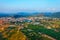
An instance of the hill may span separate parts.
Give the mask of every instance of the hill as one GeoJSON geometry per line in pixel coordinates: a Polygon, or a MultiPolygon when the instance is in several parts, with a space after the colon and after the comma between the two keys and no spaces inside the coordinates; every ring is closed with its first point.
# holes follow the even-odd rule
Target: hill
{"type": "Polygon", "coordinates": [[[0,13],[0,17],[11,17],[12,16],[16,18],[20,17],[24,17],[33,16],[41,16],[42,15],[46,17],[51,17],[60,18],[60,12],[53,12],[55,13],[47,12],[42,12],[44,13],[39,12],[35,12],[31,13],[27,12],[20,12],[16,13],[15,14],[13,13],[0,13]]]}

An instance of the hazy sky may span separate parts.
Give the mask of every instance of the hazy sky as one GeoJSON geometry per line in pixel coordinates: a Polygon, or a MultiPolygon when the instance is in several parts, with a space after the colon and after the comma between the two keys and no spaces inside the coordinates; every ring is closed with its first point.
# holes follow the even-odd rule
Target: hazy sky
{"type": "Polygon", "coordinates": [[[0,12],[17,12],[21,11],[32,12],[38,11],[39,12],[43,12],[52,11],[50,12],[60,11],[60,0],[0,0],[0,12]]]}

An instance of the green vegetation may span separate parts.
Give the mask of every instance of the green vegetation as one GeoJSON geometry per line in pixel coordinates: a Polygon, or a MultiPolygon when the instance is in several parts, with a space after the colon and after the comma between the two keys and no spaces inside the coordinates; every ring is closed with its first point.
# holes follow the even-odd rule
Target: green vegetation
{"type": "MultiPolygon", "coordinates": [[[[24,29],[22,29],[22,31],[28,38],[31,38],[32,37],[33,39],[32,40],[34,39],[34,40],[39,38],[42,39],[43,37],[41,37],[41,34],[39,34],[39,32],[43,34],[45,34],[52,37],[53,38],[57,39],[57,40],[60,40],[60,32],[56,32],[56,31],[54,31],[53,29],[48,29],[43,26],[39,26],[39,25],[32,25],[32,24],[28,25],[28,28],[24,28],[24,29]],[[30,35],[31,34],[33,35],[33,37],[30,35]],[[30,30],[27,30],[27,29],[30,29],[30,30]],[[35,36],[34,33],[35,33],[35,36]],[[33,38],[36,37],[36,38],[33,38]],[[39,37],[37,38],[37,37],[39,37]],[[37,36],[36,35],[37,35],[37,36]]],[[[44,39],[45,39],[45,38],[44,39]]]]}

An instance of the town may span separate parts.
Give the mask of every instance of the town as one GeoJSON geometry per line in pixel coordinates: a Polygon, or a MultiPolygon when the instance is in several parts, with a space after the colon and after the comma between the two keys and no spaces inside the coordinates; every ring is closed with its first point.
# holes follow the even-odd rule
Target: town
{"type": "MultiPolygon", "coordinates": [[[[41,40],[60,40],[60,36],[59,35],[60,35],[60,18],[51,18],[51,17],[44,17],[44,16],[41,17],[41,16],[40,17],[19,17],[19,18],[14,18],[14,17],[2,17],[0,18],[0,33],[2,33],[2,34],[4,38],[9,39],[9,40],[13,40],[14,39],[14,36],[11,38],[11,37],[9,37],[9,34],[10,36],[13,34],[14,35],[14,31],[16,31],[16,34],[15,35],[17,34],[17,37],[18,35],[22,34],[22,36],[21,36],[22,38],[20,38],[20,40],[22,39],[22,40],[40,40],[41,39],[41,40]],[[6,33],[8,33],[7,35],[6,33]],[[20,32],[20,33],[19,32],[20,32]],[[12,34],[11,33],[12,33],[12,34]],[[18,34],[19,33],[19,34],[18,34]],[[11,35],[10,34],[11,34],[11,35]],[[40,36],[39,36],[40,35],[40,36]],[[23,37],[22,37],[23,36],[23,37]]],[[[15,40],[18,40],[18,38],[16,38],[15,40]]]]}

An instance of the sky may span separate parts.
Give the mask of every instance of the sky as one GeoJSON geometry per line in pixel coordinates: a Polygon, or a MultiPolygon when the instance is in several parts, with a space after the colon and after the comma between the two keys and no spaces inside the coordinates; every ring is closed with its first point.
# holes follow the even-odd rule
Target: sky
{"type": "Polygon", "coordinates": [[[8,13],[13,12],[11,13],[20,12],[53,12],[60,11],[60,0],[0,0],[0,12],[6,12],[8,13]]]}

